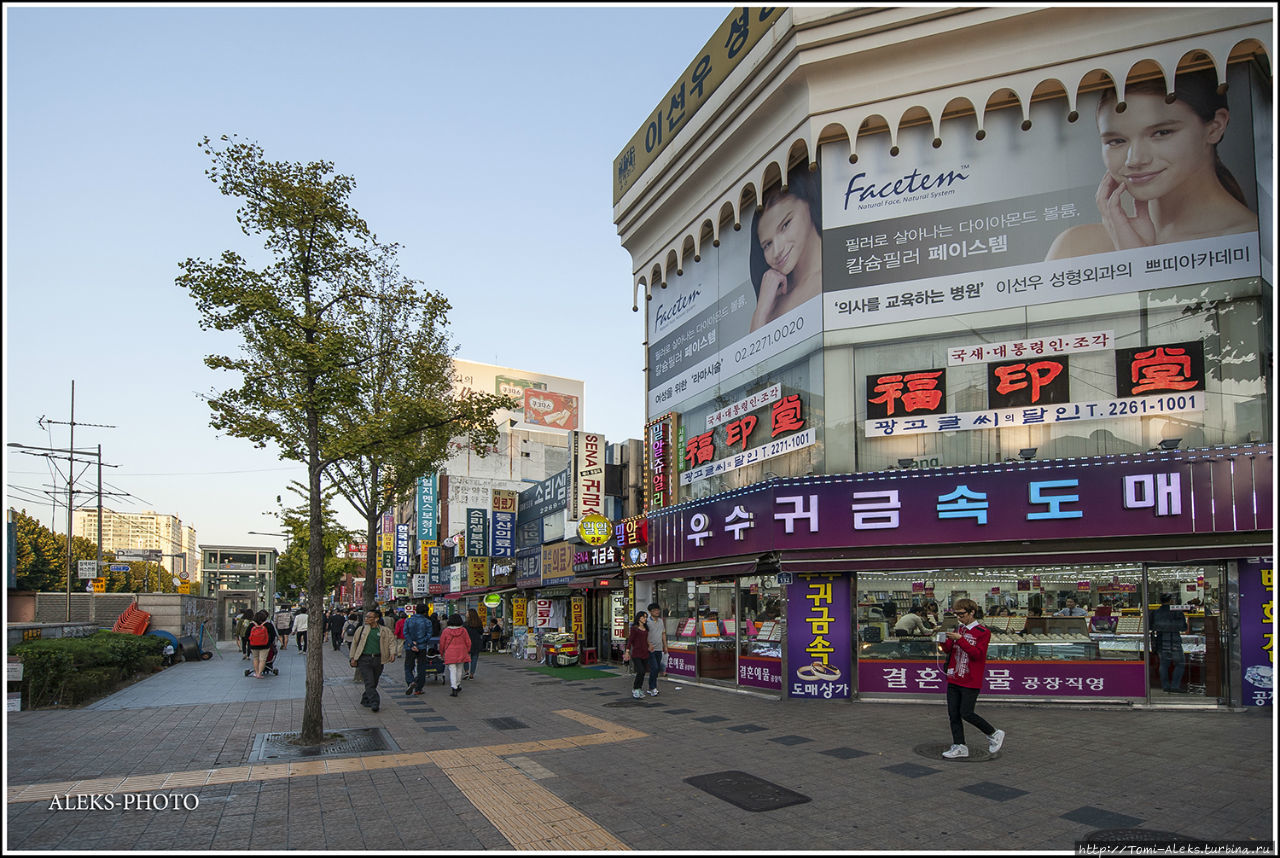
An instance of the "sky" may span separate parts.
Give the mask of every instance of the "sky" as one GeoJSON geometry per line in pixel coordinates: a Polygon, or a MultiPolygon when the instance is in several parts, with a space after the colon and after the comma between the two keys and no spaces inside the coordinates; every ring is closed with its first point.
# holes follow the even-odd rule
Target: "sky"
{"type": "MultiPolygon", "coordinates": [[[[74,383],[75,448],[103,451],[105,506],[123,512],[153,511],[179,516],[203,544],[284,544],[273,516],[277,499],[306,469],[250,442],[216,433],[202,395],[234,387],[237,376],[205,367],[203,357],[236,349],[233,335],[202,331],[193,299],[174,283],[182,260],[260,249],[234,223],[235,204],[206,179],[200,138],[232,134],[260,143],[270,161],[328,161],[358,183],[351,202],[380,239],[401,243],[401,270],[451,300],[450,328],[459,358],[583,380],[583,429],[604,433],[611,443],[642,435],[644,314],[632,312],[632,264],[612,222],[612,161],[729,13],[732,6],[353,6],[41,5],[12,3],[4,6],[4,419],[6,503],[65,533],[66,465],[7,446],[68,448],[74,383]]],[[[76,491],[96,491],[96,466],[77,464],[76,491]]],[[[341,521],[358,527],[358,517],[339,502],[341,521]]],[[[76,506],[96,505],[96,497],[76,494],[76,506]]]]}

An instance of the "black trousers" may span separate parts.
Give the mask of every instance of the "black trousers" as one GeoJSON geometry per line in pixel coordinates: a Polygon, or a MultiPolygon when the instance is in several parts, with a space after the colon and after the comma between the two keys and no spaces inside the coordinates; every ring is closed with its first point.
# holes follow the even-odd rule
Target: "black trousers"
{"type": "Polygon", "coordinates": [[[307,636],[307,631],[295,632],[295,639],[298,650],[304,652],[306,651],[307,636]]]}
{"type": "Polygon", "coordinates": [[[330,632],[332,645],[334,651],[339,651],[343,637],[340,630],[337,632],[330,632]]]}
{"type": "Polygon", "coordinates": [[[965,745],[963,721],[967,721],[989,737],[996,730],[986,720],[976,714],[974,710],[981,689],[962,686],[948,682],[947,691],[947,703],[953,744],[965,745]]]}
{"type": "Polygon", "coordinates": [[[631,660],[633,664],[635,673],[635,678],[633,682],[633,690],[639,690],[643,685],[649,664],[648,657],[640,658],[633,656],[631,660]]]}
{"type": "Polygon", "coordinates": [[[383,668],[380,654],[362,654],[357,660],[357,668],[364,682],[364,691],[360,702],[374,708],[380,706],[380,697],[377,687],[383,668]]]}

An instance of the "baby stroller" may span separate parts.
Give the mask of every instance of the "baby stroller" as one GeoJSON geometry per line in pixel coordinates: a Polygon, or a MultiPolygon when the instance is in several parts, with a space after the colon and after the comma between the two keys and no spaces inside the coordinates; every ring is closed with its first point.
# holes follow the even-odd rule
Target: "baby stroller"
{"type": "MultiPolygon", "coordinates": [[[[264,666],[263,673],[278,676],[279,672],[275,665],[275,661],[278,651],[277,641],[273,641],[268,651],[267,661],[264,666]]],[[[251,676],[253,672],[251,668],[244,670],[245,677],[251,676]]]]}
{"type": "Polygon", "coordinates": [[[433,684],[437,678],[443,680],[445,670],[445,666],[442,658],[436,646],[431,644],[426,652],[426,659],[422,666],[423,677],[431,677],[433,684]]]}

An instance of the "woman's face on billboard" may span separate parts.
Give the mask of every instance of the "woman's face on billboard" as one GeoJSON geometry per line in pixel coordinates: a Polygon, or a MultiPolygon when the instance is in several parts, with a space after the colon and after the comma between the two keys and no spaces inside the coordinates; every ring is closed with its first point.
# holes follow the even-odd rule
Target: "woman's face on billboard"
{"type": "Polygon", "coordinates": [[[1205,180],[1216,182],[1214,146],[1221,138],[1227,125],[1228,111],[1219,108],[1212,121],[1206,123],[1182,101],[1168,103],[1158,95],[1135,93],[1126,97],[1127,110],[1116,114],[1113,104],[1105,102],[1099,109],[1098,122],[1104,162],[1109,173],[1137,200],[1155,200],[1186,184],[1188,189],[1205,180]]]}
{"type": "Polygon", "coordinates": [[[817,236],[807,202],[791,193],[780,197],[761,214],[757,236],[766,262],[770,268],[788,277],[799,263],[805,260],[808,253],[813,249],[812,240],[817,236]]]}

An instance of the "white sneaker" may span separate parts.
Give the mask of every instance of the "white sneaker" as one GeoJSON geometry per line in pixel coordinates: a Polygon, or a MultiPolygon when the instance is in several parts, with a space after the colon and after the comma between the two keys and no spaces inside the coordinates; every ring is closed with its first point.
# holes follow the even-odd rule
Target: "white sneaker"
{"type": "Polygon", "coordinates": [[[635,689],[632,693],[633,694],[633,698],[637,699],[641,699],[643,695],[639,689],[635,689]]]}
{"type": "Polygon", "coordinates": [[[992,754],[997,753],[1002,747],[1005,737],[1005,731],[1001,730],[996,730],[989,738],[989,752],[992,754]]]}
{"type": "Polygon", "coordinates": [[[649,696],[657,696],[660,692],[656,689],[654,689],[646,692],[649,696]]]}
{"type": "Polygon", "coordinates": [[[942,757],[950,759],[967,758],[969,755],[969,751],[966,745],[953,744],[949,750],[943,752],[942,757]]]}

